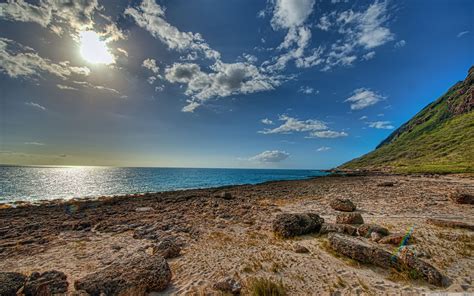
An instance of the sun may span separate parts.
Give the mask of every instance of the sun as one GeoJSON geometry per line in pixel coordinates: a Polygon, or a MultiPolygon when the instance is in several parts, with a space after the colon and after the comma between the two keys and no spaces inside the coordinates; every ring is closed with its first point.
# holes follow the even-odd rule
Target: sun
{"type": "Polygon", "coordinates": [[[84,31],[80,33],[80,53],[83,59],[90,63],[95,64],[109,64],[114,63],[114,56],[110,52],[107,46],[106,41],[102,40],[96,32],[92,31],[84,31]]]}

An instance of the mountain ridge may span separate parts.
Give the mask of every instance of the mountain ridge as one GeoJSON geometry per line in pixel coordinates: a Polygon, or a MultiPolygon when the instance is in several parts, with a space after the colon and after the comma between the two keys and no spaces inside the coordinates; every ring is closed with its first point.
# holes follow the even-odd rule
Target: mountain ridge
{"type": "Polygon", "coordinates": [[[474,79],[474,66],[471,66],[465,79],[456,83],[444,94],[436,100],[429,104],[409,120],[394,131],[377,146],[375,150],[341,165],[338,169],[349,169],[382,170],[398,172],[430,172],[445,173],[474,172],[474,89],[473,85],[474,79]]]}

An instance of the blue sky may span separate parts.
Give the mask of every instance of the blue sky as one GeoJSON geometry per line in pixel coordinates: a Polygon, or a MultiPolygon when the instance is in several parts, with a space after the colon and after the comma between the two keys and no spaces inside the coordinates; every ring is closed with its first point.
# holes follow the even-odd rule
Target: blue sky
{"type": "Polygon", "coordinates": [[[35,165],[100,165],[133,166],[321,168],[330,168],[370,151],[391,132],[465,76],[474,59],[473,1],[376,1],[256,0],[88,1],[65,4],[55,0],[33,1],[9,1],[0,4],[0,163],[35,165]]]}

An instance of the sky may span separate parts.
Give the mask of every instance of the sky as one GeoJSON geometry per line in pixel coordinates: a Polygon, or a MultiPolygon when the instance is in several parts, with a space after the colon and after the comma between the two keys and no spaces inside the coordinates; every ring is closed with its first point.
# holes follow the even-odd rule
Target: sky
{"type": "Polygon", "coordinates": [[[30,1],[19,0],[0,2],[0,163],[24,165],[94,165],[117,166],[329,169],[371,151],[395,129],[466,76],[469,68],[474,62],[474,0],[347,1],[341,0],[208,0],[70,1],[50,0],[30,1]]]}

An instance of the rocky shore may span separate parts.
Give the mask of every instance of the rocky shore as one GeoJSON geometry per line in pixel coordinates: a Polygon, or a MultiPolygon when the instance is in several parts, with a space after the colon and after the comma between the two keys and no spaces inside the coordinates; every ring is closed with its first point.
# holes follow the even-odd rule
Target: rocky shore
{"type": "Polygon", "coordinates": [[[282,295],[382,295],[392,294],[415,295],[424,292],[474,292],[473,276],[474,264],[474,208],[472,197],[474,193],[474,178],[467,176],[351,174],[295,181],[268,182],[263,184],[99,198],[94,200],[53,201],[35,205],[22,204],[0,208],[0,295],[125,295],[170,294],[187,295],[258,294],[259,289],[274,288],[282,295]]]}

